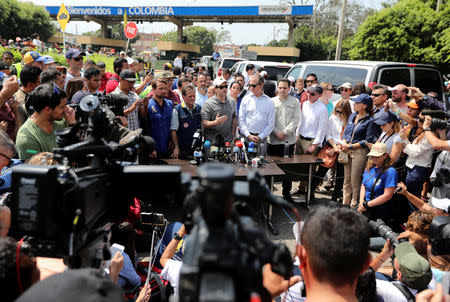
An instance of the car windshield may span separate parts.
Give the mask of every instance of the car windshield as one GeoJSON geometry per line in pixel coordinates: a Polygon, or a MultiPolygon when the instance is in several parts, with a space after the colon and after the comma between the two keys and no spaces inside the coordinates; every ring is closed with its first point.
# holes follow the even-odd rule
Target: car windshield
{"type": "Polygon", "coordinates": [[[288,66],[284,67],[280,66],[265,66],[264,69],[264,71],[266,71],[268,75],[268,79],[271,80],[277,81],[279,79],[284,77],[289,70],[291,68],[288,66]]]}
{"type": "Polygon", "coordinates": [[[319,82],[329,82],[334,86],[338,86],[346,82],[350,82],[353,86],[354,85],[359,82],[365,82],[368,71],[366,69],[353,67],[331,66],[326,66],[310,65],[305,68],[304,75],[305,79],[308,74],[312,73],[316,74],[319,82]]]}
{"type": "Polygon", "coordinates": [[[229,68],[233,67],[235,63],[239,61],[240,60],[224,59],[223,61],[222,68],[229,68]]]}

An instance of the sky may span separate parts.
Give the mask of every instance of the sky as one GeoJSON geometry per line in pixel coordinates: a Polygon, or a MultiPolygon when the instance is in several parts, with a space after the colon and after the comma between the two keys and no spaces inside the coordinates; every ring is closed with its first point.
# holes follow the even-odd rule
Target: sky
{"type": "MultiPolygon", "coordinates": [[[[218,23],[194,23],[194,25],[199,25],[211,28],[229,30],[231,34],[231,43],[240,45],[253,43],[260,44],[265,44],[274,39],[279,40],[287,37],[288,29],[287,23],[272,23],[268,24],[260,23],[244,23],[226,24],[222,25],[218,23]]],[[[281,2],[278,0],[230,0],[226,1],[208,0],[167,0],[163,2],[159,0],[144,0],[132,5],[145,6],[237,6],[273,5],[277,5],[281,2]]],[[[108,2],[96,0],[64,0],[65,6],[130,6],[130,1],[118,0],[108,0],[108,2]]],[[[169,23],[154,22],[154,23],[137,24],[139,33],[164,33],[169,31],[176,30],[176,25],[169,23]]],[[[94,22],[89,22],[69,21],[66,28],[66,33],[78,34],[99,29],[100,25],[94,22]]],[[[61,0],[30,0],[36,4],[47,6],[61,6],[61,0]]],[[[381,8],[381,0],[356,0],[362,5],[371,6],[377,9],[381,8]]],[[[310,1],[305,4],[310,4],[315,1],[310,1]]],[[[297,0],[298,5],[301,1],[297,0]]]]}

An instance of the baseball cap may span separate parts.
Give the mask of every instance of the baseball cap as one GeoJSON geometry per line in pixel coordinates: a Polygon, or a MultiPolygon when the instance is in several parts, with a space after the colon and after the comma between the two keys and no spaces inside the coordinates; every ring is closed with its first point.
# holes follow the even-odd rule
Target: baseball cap
{"type": "Polygon", "coordinates": [[[268,75],[266,71],[261,71],[260,74],[261,77],[264,77],[268,75]]]}
{"type": "Polygon", "coordinates": [[[307,89],[309,92],[318,93],[316,94],[321,94],[323,93],[323,89],[320,85],[316,84],[315,84],[311,86],[307,89]]]}
{"type": "Polygon", "coordinates": [[[351,83],[347,82],[344,83],[337,87],[340,89],[341,88],[347,88],[351,89],[353,88],[351,83]]]}
{"type": "Polygon", "coordinates": [[[368,106],[372,106],[373,102],[372,97],[367,94],[361,94],[356,97],[352,99],[355,103],[362,103],[368,106]]]}
{"type": "Polygon", "coordinates": [[[227,83],[227,81],[222,77],[218,77],[214,80],[213,85],[217,87],[217,86],[221,86],[223,83],[227,83]]]}
{"type": "Polygon", "coordinates": [[[439,199],[435,197],[431,197],[431,203],[433,207],[440,209],[448,213],[448,212],[450,205],[450,199],[448,198],[443,198],[439,199]]]}
{"type": "Polygon", "coordinates": [[[376,157],[381,156],[387,153],[387,147],[385,143],[378,142],[374,144],[371,149],[367,156],[374,156],[376,157]]]}
{"type": "Polygon", "coordinates": [[[120,51],[119,55],[123,55],[121,54],[125,55],[126,54],[125,51],[120,51]]]}
{"type": "Polygon", "coordinates": [[[0,61],[0,70],[8,70],[10,69],[8,65],[2,61],[0,61]]]}
{"type": "Polygon", "coordinates": [[[86,54],[82,51],[81,51],[76,48],[70,48],[66,53],[65,55],[66,59],[70,59],[75,58],[81,55],[83,56],[86,54]]]}
{"type": "Polygon", "coordinates": [[[395,249],[395,255],[399,264],[400,269],[399,269],[402,274],[402,282],[409,287],[415,289],[422,290],[427,288],[432,278],[432,274],[430,266],[427,260],[418,254],[413,245],[409,242],[401,242],[395,249]]]}
{"type": "Polygon", "coordinates": [[[45,64],[50,64],[55,62],[52,56],[48,55],[44,55],[43,57],[42,55],[42,60],[44,63],[45,64]]]}
{"type": "Polygon", "coordinates": [[[396,121],[398,120],[396,116],[392,112],[388,111],[386,111],[380,113],[375,116],[374,123],[381,126],[382,125],[384,125],[390,122],[396,121]]]}
{"type": "Polygon", "coordinates": [[[419,109],[419,106],[414,99],[412,99],[407,103],[407,107],[408,106],[411,108],[415,109],[419,109]]]}
{"type": "MultiPolygon", "coordinates": [[[[293,76],[289,76],[288,79],[290,82],[295,82],[295,78],[293,76]]],[[[266,74],[267,74],[267,73],[266,72],[266,74]]]]}
{"type": "Polygon", "coordinates": [[[162,79],[173,79],[175,78],[170,71],[164,71],[160,73],[159,78],[162,79]]]}
{"type": "Polygon", "coordinates": [[[126,57],[127,62],[129,65],[135,63],[136,62],[133,58],[129,57],[126,57]]]}
{"type": "Polygon", "coordinates": [[[25,302],[31,301],[38,302],[56,301],[64,297],[64,300],[68,302],[82,301],[91,302],[100,302],[104,301],[113,302],[124,301],[121,288],[109,278],[104,276],[97,270],[91,269],[79,269],[69,270],[61,274],[55,274],[35,284],[22,294],[16,301],[25,302]]]}
{"type": "Polygon", "coordinates": [[[131,81],[136,81],[137,79],[134,71],[129,69],[125,69],[120,72],[120,78],[124,80],[131,81]]]}
{"type": "Polygon", "coordinates": [[[187,68],[186,73],[186,74],[195,73],[195,70],[192,68],[187,68]]]}
{"type": "Polygon", "coordinates": [[[29,51],[24,55],[23,60],[24,64],[29,64],[36,61],[36,62],[43,61],[42,57],[38,52],[34,51],[29,51]]]}

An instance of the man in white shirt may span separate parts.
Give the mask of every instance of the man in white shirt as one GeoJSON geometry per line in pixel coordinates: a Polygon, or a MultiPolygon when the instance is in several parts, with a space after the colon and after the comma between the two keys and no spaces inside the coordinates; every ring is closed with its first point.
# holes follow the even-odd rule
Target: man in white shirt
{"type": "Polygon", "coordinates": [[[181,54],[178,54],[174,60],[174,66],[176,66],[180,68],[182,71],[183,67],[183,66],[181,54]]]}
{"type": "Polygon", "coordinates": [[[239,126],[241,134],[250,142],[259,143],[266,140],[274,128],[275,118],[275,110],[273,102],[268,96],[263,93],[263,89],[264,79],[256,75],[250,76],[249,85],[251,93],[244,97],[241,103],[239,111],[239,126]]]}
{"type": "Polygon", "coordinates": [[[243,73],[245,83],[245,87],[249,84],[249,80],[252,75],[254,75],[256,70],[255,65],[251,64],[248,64],[245,69],[244,75],[243,73]]]}
{"type": "MultiPolygon", "coordinates": [[[[320,85],[315,84],[307,88],[308,96],[308,100],[303,103],[301,114],[300,122],[297,129],[297,137],[295,149],[295,155],[310,154],[316,155],[323,143],[325,138],[328,120],[328,112],[326,107],[319,99],[324,91],[320,85]]],[[[302,189],[299,187],[299,188],[290,194],[294,195],[301,193],[302,189]]],[[[300,171],[302,175],[307,171],[300,171]]],[[[306,180],[305,178],[300,180],[306,180]]]]}

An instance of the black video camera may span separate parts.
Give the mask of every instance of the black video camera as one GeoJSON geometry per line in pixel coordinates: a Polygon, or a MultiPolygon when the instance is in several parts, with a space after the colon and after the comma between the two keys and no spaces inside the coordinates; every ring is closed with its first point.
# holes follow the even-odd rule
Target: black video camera
{"type": "Polygon", "coordinates": [[[83,125],[87,130],[88,135],[84,141],[53,150],[55,157],[61,164],[57,166],[40,166],[20,165],[14,168],[12,174],[12,226],[11,233],[15,238],[28,237],[35,256],[65,257],[70,267],[100,267],[103,260],[109,259],[108,244],[109,227],[114,223],[123,221],[126,217],[131,203],[134,197],[149,201],[153,193],[177,192],[177,187],[166,185],[181,182],[181,168],[174,166],[150,166],[133,164],[134,160],[149,157],[154,148],[154,142],[150,137],[131,136],[122,144],[107,141],[101,136],[108,132],[111,121],[107,109],[100,105],[96,96],[86,96],[80,103],[80,107],[89,115],[89,125],[83,125]],[[76,162],[92,155],[90,166],[72,169],[69,163],[76,162]],[[123,161],[130,161],[127,165],[123,161]]]}
{"type": "Polygon", "coordinates": [[[395,248],[399,243],[404,242],[409,240],[405,238],[398,239],[399,234],[395,232],[387,225],[386,225],[384,221],[380,219],[375,220],[377,221],[369,220],[369,225],[372,231],[377,233],[378,234],[383,238],[390,241],[394,248],[395,248]]]}
{"type": "Polygon", "coordinates": [[[265,184],[264,179],[256,170],[249,173],[247,182],[234,182],[234,169],[228,165],[220,163],[206,163],[197,170],[200,180],[191,182],[191,193],[186,197],[185,204],[188,214],[188,219],[185,223],[186,229],[190,231],[190,243],[185,249],[180,277],[179,288],[180,301],[249,301],[252,293],[256,293],[264,301],[271,301],[270,296],[262,284],[262,266],[270,262],[273,271],[287,278],[292,275],[292,261],[289,251],[285,245],[281,244],[277,245],[268,240],[254,222],[250,216],[253,211],[247,207],[255,203],[259,204],[263,201],[280,201],[284,207],[292,208],[288,203],[273,196],[265,184]]]}
{"type": "Polygon", "coordinates": [[[450,118],[450,114],[449,114],[442,110],[424,110],[420,113],[423,115],[427,115],[431,117],[432,119],[431,129],[433,130],[440,129],[450,129],[450,123],[448,119],[450,118]]]}
{"type": "Polygon", "coordinates": [[[450,217],[446,216],[437,216],[433,218],[433,219],[431,224],[429,228],[429,238],[431,243],[432,251],[433,255],[450,255],[450,217]]]}

